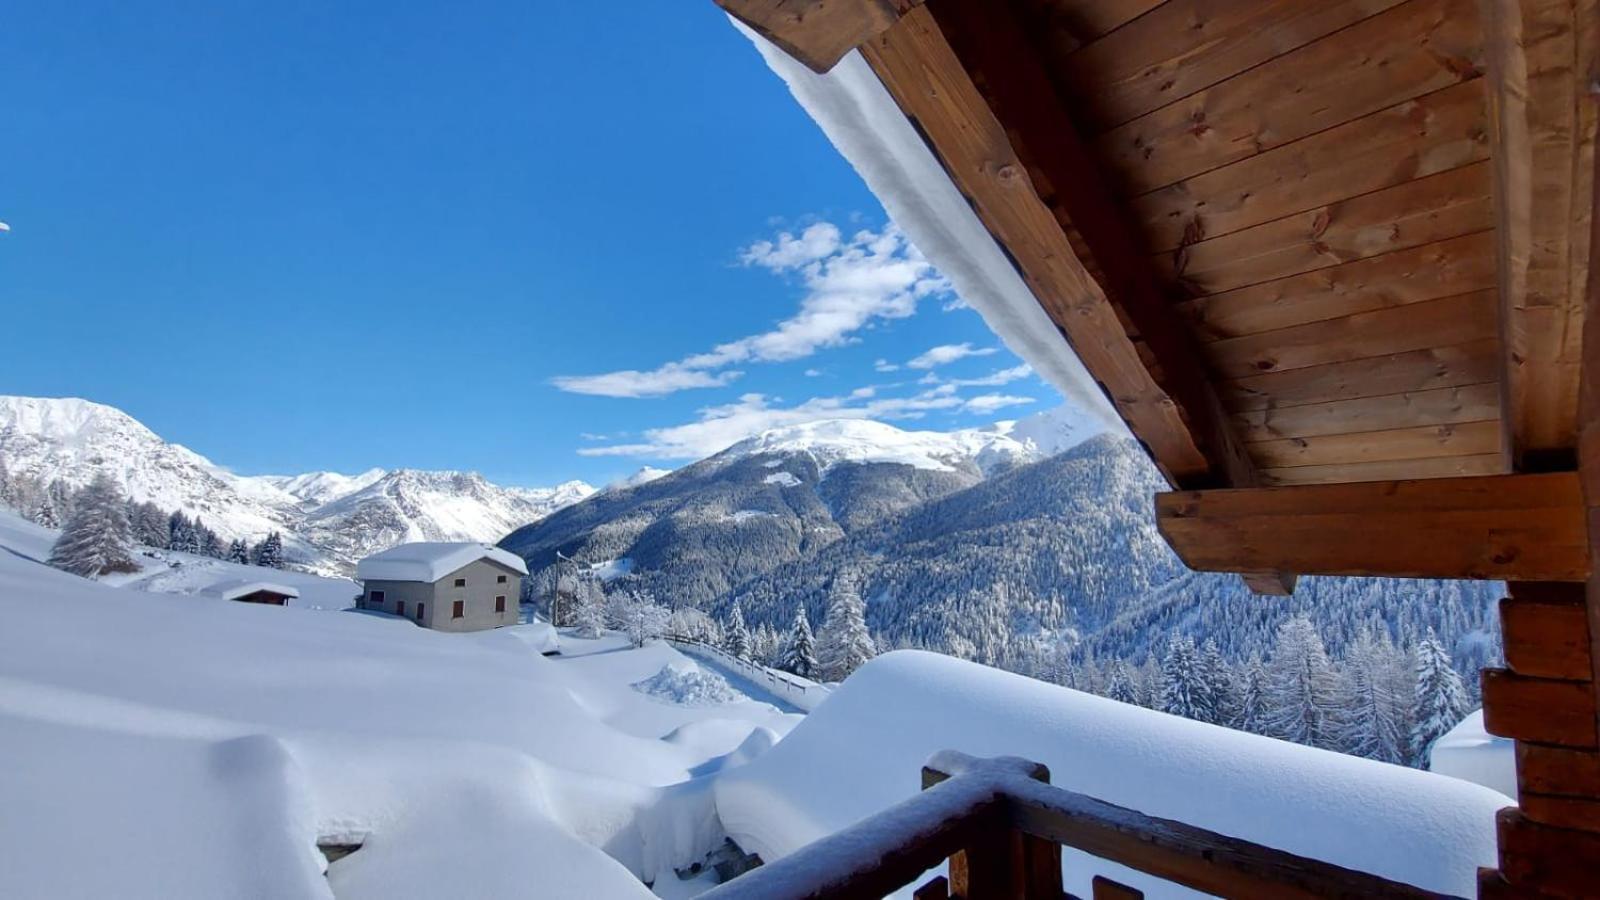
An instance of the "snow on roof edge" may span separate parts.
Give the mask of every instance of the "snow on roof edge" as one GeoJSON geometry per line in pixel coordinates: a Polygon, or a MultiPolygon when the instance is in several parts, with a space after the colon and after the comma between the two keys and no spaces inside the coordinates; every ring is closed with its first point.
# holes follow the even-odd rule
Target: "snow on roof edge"
{"type": "Polygon", "coordinates": [[[233,579],[216,583],[204,588],[202,592],[216,595],[228,601],[257,592],[266,591],[282,595],[289,598],[299,598],[300,594],[296,588],[280,583],[261,580],[233,579]]]}
{"type": "Polygon", "coordinates": [[[527,574],[526,564],[520,557],[502,548],[477,542],[412,542],[393,547],[367,557],[357,563],[356,580],[400,581],[432,583],[480,559],[495,562],[523,575],[527,574]]]}
{"type": "Polygon", "coordinates": [[[1118,434],[1127,428],[1098,385],[1044,311],[1025,282],[858,51],[852,50],[827,74],[817,74],[730,16],[729,21],[754,44],[768,65],[880,201],[891,219],[954,286],[959,297],[972,306],[1007,347],[1026,361],[1072,403],[1118,434]]]}

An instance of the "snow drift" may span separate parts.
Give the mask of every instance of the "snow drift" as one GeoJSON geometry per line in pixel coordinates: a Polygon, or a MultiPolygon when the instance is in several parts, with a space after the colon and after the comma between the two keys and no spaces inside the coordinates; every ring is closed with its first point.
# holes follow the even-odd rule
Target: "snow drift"
{"type": "MultiPolygon", "coordinates": [[[[771,861],[918,792],[921,766],[936,751],[951,749],[978,756],[1019,755],[1048,765],[1056,785],[1122,806],[1442,892],[1471,896],[1476,891],[1476,868],[1496,863],[1494,813],[1510,801],[1501,794],[1463,781],[1252,735],[1131,706],[943,656],[917,651],[899,651],[878,658],[859,670],[772,750],[716,781],[716,806],[726,830],[743,847],[771,861]]],[[[1187,893],[1129,870],[1068,853],[1067,890],[1087,896],[1090,874],[1107,874],[1159,897],[1187,893]]]]}

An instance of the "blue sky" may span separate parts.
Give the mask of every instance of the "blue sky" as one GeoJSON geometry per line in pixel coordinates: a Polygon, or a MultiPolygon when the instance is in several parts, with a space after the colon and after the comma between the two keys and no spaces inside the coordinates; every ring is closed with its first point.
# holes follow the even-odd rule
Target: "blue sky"
{"type": "Polygon", "coordinates": [[[578,477],[601,483],[645,464],[677,465],[762,426],[832,415],[872,415],[905,427],[948,429],[1018,415],[1056,402],[891,228],[878,203],[713,3],[641,1],[605,9],[570,2],[329,3],[275,2],[16,4],[0,30],[0,218],[13,228],[0,236],[0,393],[84,397],[121,407],[159,432],[245,474],[385,466],[474,469],[508,484],[542,484],[578,477]]]}

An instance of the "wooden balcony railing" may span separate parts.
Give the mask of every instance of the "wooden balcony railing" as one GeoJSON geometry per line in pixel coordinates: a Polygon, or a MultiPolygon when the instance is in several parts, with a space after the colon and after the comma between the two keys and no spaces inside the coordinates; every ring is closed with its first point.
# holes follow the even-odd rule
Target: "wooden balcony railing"
{"type": "MultiPolygon", "coordinates": [[[[1229,898],[1442,898],[1448,896],[1138,812],[1052,786],[1045,766],[1014,758],[979,759],[948,751],[936,755],[923,769],[923,793],[725,883],[702,895],[705,900],[797,900],[804,898],[880,898],[902,888],[948,859],[948,875],[935,878],[915,890],[916,900],[1004,900],[1064,897],[1061,857],[1063,845],[1198,891],[1229,898]]],[[[1134,900],[1142,892],[1097,875],[1093,880],[1094,900],[1134,900]]]]}

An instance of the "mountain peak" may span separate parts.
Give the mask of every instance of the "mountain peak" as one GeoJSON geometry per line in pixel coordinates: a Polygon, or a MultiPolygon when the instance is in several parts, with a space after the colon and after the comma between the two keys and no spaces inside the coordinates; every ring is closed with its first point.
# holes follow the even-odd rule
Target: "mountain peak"
{"type": "Polygon", "coordinates": [[[823,475],[839,464],[888,463],[935,471],[954,471],[962,461],[971,461],[986,471],[995,463],[1029,461],[1038,454],[1000,429],[989,427],[944,432],[904,430],[882,422],[864,419],[829,419],[773,428],[732,445],[717,457],[732,459],[764,454],[810,454],[823,475]]]}

